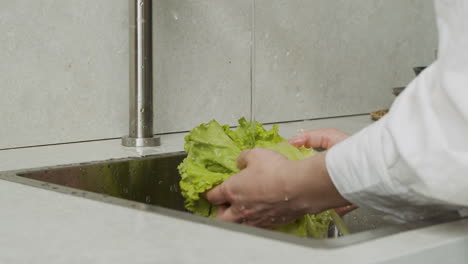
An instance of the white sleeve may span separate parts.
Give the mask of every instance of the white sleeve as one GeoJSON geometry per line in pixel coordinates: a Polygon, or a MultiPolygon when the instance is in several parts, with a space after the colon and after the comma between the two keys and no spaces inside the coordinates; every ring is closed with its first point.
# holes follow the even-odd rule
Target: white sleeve
{"type": "Polygon", "coordinates": [[[389,114],[379,121],[329,150],[326,160],[329,173],[337,189],[345,198],[359,206],[371,208],[400,216],[410,221],[433,216],[437,210],[457,210],[468,206],[468,0],[436,0],[439,34],[439,58],[406,88],[394,103],[389,114]]]}

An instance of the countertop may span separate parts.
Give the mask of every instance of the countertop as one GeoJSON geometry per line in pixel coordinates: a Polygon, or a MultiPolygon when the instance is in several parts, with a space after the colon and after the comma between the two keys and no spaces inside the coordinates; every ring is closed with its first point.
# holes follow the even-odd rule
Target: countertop
{"type": "MultiPolygon", "coordinates": [[[[379,263],[401,256],[414,254],[462,241],[468,241],[468,221],[459,221],[406,232],[347,247],[334,249],[312,248],[219,228],[144,211],[128,208],[41,189],[6,181],[0,179],[0,263],[196,263],[286,263],[290,262],[331,263],[379,263]]],[[[149,155],[179,151],[183,149],[183,134],[162,135],[162,146],[157,148],[139,149],[122,147],[119,140],[108,140],[0,151],[0,171],[16,170],[30,168],[149,155]]],[[[280,133],[286,137],[292,137],[302,129],[328,128],[333,127],[353,134],[371,123],[369,116],[355,116],[280,124],[280,133]]]]}

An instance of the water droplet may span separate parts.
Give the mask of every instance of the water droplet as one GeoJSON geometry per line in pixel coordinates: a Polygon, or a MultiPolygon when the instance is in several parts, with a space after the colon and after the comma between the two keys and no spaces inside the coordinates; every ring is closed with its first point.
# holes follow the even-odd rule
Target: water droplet
{"type": "Polygon", "coordinates": [[[151,202],[151,197],[150,196],[146,196],[146,202],[149,203],[151,202]]]}
{"type": "Polygon", "coordinates": [[[305,132],[306,131],[302,128],[296,131],[298,132],[296,133],[301,134],[305,132]]]}
{"type": "Polygon", "coordinates": [[[163,184],[163,181],[159,181],[158,183],[159,185],[163,184]]]}
{"type": "Polygon", "coordinates": [[[176,19],[176,22],[179,18],[177,13],[173,12],[172,11],[172,15],[175,21],[176,19]]]}
{"type": "Polygon", "coordinates": [[[144,113],[145,111],[144,107],[143,109],[142,107],[140,110],[140,113],[144,113]]]}
{"type": "Polygon", "coordinates": [[[275,218],[272,218],[270,219],[272,223],[273,222],[275,221],[275,218]]]}
{"type": "Polygon", "coordinates": [[[287,196],[285,196],[284,200],[287,201],[289,201],[289,197],[287,196]]]}

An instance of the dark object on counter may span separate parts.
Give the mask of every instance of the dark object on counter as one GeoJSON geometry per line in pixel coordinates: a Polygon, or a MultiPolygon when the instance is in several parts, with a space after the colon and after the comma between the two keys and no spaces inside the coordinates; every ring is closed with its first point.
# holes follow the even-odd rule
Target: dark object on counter
{"type": "MultiPolygon", "coordinates": [[[[418,76],[428,67],[424,66],[419,66],[421,67],[414,67],[413,70],[416,76],[418,76]]],[[[403,90],[407,87],[395,87],[397,88],[393,88],[393,93],[396,97],[397,96],[403,92],[403,90]]]]}
{"type": "Polygon", "coordinates": [[[426,66],[421,66],[419,67],[414,67],[413,70],[416,75],[417,76],[427,68],[426,66]]]}
{"type": "Polygon", "coordinates": [[[393,88],[393,93],[396,97],[397,96],[406,88],[404,87],[395,87],[397,88],[393,88]]]}

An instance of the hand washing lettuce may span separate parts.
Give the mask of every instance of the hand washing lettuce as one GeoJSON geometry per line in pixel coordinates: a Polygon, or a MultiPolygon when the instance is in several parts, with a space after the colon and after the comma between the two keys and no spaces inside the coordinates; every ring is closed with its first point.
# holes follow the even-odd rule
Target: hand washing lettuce
{"type": "MultiPolygon", "coordinates": [[[[252,124],[248,121],[242,118],[237,129],[233,130],[227,125],[222,126],[214,120],[196,127],[185,138],[185,150],[189,155],[178,167],[181,177],[180,185],[182,194],[185,199],[185,208],[197,215],[213,217],[216,215],[216,207],[211,205],[202,195],[207,191],[220,184],[239,171],[236,165],[236,160],[242,150],[258,147],[270,149],[280,153],[291,160],[301,160],[311,156],[316,153],[311,149],[297,148],[287,143],[286,139],[280,137],[277,125],[268,131],[259,123],[252,124]]],[[[278,228],[275,230],[304,237],[310,235],[316,238],[326,238],[329,224],[332,220],[331,213],[327,211],[316,215],[306,215],[292,223],[278,228]]]]}

